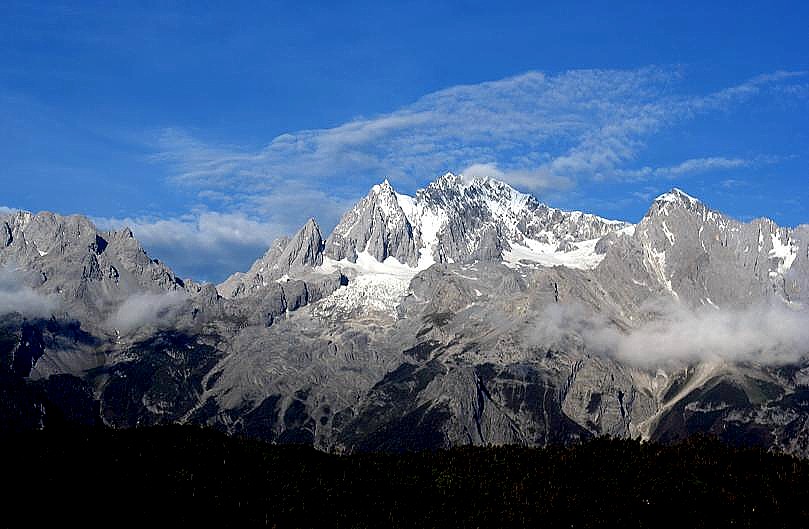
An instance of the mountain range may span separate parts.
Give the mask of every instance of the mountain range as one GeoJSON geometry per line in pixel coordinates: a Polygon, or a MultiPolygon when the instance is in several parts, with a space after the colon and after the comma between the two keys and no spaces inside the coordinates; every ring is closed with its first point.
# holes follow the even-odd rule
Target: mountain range
{"type": "Polygon", "coordinates": [[[276,240],[251,268],[215,286],[178,278],[166,264],[149,257],[130,230],[101,231],[87,217],[15,212],[0,216],[0,368],[4,381],[0,418],[12,430],[76,423],[124,428],[165,423],[191,423],[279,443],[304,443],[328,451],[410,450],[461,445],[567,443],[602,435],[672,441],[705,431],[734,443],[761,445],[809,456],[809,225],[786,229],[765,218],[740,223],[677,189],[659,196],[637,225],[552,208],[498,180],[445,174],[410,196],[397,193],[387,180],[371,188],[326,237],[312,218],[293,235],[276,240]]]}

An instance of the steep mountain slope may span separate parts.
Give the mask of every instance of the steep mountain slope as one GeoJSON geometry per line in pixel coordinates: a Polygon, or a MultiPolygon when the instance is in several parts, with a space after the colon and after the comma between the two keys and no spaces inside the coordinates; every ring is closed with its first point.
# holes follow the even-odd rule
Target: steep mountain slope
{"type": "Polygon", "coordinates": [[[804,301],[806,294],[802,282],[809,274],[809,262],[807,258],[806,227],[793,230],[779,227],[767,218],[747,223],[738,222],[710,209],[699,201],[676,189],[656,199],[649,212],[638,226],[636,233],[643,249],[644,259],[664,286],[678,297],[689,303],[702,305],[747,304],[775,295],[787,300],[804,301]]]}
{"type": "Polygon", "coordinates": [[[809,278],[808,227],[784,229],[765,219],[741,224],[676,189],[657,198],[638,225],[553,209],[497,180],[445,174],[411,197],[397,193],[388,181],[376,186],[346,214],[326,240],[312,219],[291,238],[278,239],[247,273],[235,274],[216,288],[177,279],[166,266],[148,258],[130,232],[99,232],[84,218],[19,213],[0,219],[0,262],[18,269],[32,293],[59,300],[53,321],[5,315],[0,368],[37,378],[63,373],[92,389],[102,421],[116,427],[173,422],[207,424],[233,433],[342,451],[511,443],[541,445],[605,435],[671,440],[702,431],[809,455],[809,412],[803,395],[809,391],[809,335],[802,334],[809,278]],[[110,324],[110,315],[142,306],[142,295],[158,315],[128,329],[110,324]],[[182,301],[163,305],[154,301],[177,292],[182,301]],[[739,325],[757,325],[753,335],[739,325]]]}

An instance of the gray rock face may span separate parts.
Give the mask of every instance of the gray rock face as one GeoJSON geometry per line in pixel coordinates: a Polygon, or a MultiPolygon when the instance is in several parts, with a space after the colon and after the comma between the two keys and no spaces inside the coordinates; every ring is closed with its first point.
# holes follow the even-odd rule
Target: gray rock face
{"type": "Polygon", "coordinates": [[[326,242],[326,255],[337,261],[345,258],[355,263],[359,252],[366,251],[378,261],[383,262],[389,256],[415,267],[418,260],[417,243],[410,223],[403,210],[391,185],[386,179],[382,184],[374,186],[367,196],[358,203],[343,217],[326,242]]]}
{"type": "Polygon", "coordinates": [[[6,244],[0,248],[0,266],[20,271],[24,277],[32,278],[28,284],[42,294],[58,300],[61,310],[96,321],[103,320],[122,302],[132,295],[140,293],[186,292],[189,286],[174,275],[170,269],[158,261],[150,259],[128,229],[118,232],[100,232],[85,216],[71,216],[65,217],[46,212],[34,215],[27,212],[19,212],[10,215],[2,225],[7,226],[6,244]]]}
{"type": "Polygon", "coordinates": [[[222,296],[228,298],[236,298],[252,295],[271,283],[285,277],[295,276],[322,264],[323,258],[324,242],[319,227],[314,219],[310,219],[291,239],[284,237],[276,240],[262,258],[256,261],[248,272],[235,274],[219,285],[218,289],[222,296]]]}
{"type": "MultiPolygon", "coordinates": [[[[692,306],[712,305],[739,308],[769,299],[779,299],[805,303],[807,294],[804,281],[809,271],[807,259],[806,228],[794,230],[779,227],[769,219],[761,219],[748,223],[741,223],[707,207],[699,201],[677,189],[658,198],[636,228],[631,244],[635,250],[606,251],[607,256],[602,266],[618,273],[618,268],[633,268],[632,279],[619,282],[622,287],[632,280],[645,283],[654,291],[661,290],[692,306]]],[[[605,240],[602,249],[610,244],[605,240]]]]}

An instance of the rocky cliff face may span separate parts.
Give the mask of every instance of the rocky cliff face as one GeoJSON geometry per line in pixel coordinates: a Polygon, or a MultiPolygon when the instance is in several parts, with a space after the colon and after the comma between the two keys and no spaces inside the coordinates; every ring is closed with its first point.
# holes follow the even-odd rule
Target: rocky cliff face
{"type": "Polygon", "coordinates": [[[337,261],[344,259],[355,263],[359,252],[366,252],[379,262],[383,262],[389,257],[412,266],[417,265],[419,241],[408,218],[403,210],[391,185],[386,179],[382,184],[374,186],[366,197],[359,202],[343,217],[326,242],[326,255],[337,261]]]}
{"type": "Polygon", "coordinates": [[[219,285],[218,290],[224,297],[233,298],[248,296],[268,287],[273,282],[286,282],[291,275],[303,274],[307,271],[322,264],[323,258],[324,243],[319,226],[314,219],[310,219],[291,239],[286,237],[280,238],[273,242],[269,250],[258,260],[254,263],[248,272],[235,274],[219,285]]]}
{"type": "Polygon", "coordinates": [[[512,249],[512,245],[536,244],[547,247],[550,252],[576,250],[575,243],[598,239],[605,235],[627,227],[627,223],[612,221],[579,212],[567,212],[545,206],[531,196],[519,192],[502,182],[486,178],[468,178],[448,173],[416,192],[414,197],[396,193],[387,181],[372,188],[371,192],[343,217],[326,243],[326,255],[335,260],[347,259],[355,263],[359,253],[366,252],[380,263],[391,257],[411,267],[423,268],[435,262],[447,263],[502,259],[504,251],[512,249]]]}
{"type": "Polygon", "coordinates": [[[676,189],[657,198],[638,225],[553,209],[499,181],[446,174],[410,197],[397,193],[388,182],[375,186],[342,220],[325,242],[313,219],[291,237],[277,240],[247,273],[236,274],[217,287],[178,280],[167,266],[149,258],[129,231],[100,232],[84,217],[18,213],[0,218],[0,264],[14,268],[28,291],[59,301],[52,314],[36,319],[20,314],[1,316],[0,371],[42,380],[70,374],[82,396],[91,388],[99,419],[116,428],[170,422],[197,423],[276,442],[306,443],[328,450],[408,449],[487,443],[541,445],[603,435],[667,440],[707,431],[737,442],[752,442],[809,456],[808,351],[778,356],[773,349],[800,342],[800,336],[760,342],[762,348],[739,357],[707,351],[680,325],[681,335],[665,333],[676,314],[689,314],[694,325],[720,314],[725,322],[744,311],[775,307],[787,320],[785,334],[803,319],[809,282],[808,227],[784,229],[765,219],[742,224],[676,189]],[[158,314],[126,332],[107,321],[123,310],[158,314]],[[671,345],[665,341],[681,342],[701,352],[670,361],[659,355],[671,345]],[[158,302],[175,293],[183,295],[175,304],[158,302]],[[621,349],[628,342],[632,356],[621,349]]]}

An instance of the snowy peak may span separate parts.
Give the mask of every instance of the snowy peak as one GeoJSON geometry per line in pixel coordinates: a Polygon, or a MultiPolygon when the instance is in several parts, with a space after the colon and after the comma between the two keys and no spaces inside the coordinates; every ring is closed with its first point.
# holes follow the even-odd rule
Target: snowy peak
{"type": "Polygon", "coordinates": [[[417,241],[415,240],[412,227],[392,186],[387,180],[373,186],[368,194],[343,216],[326,242],[325,254],[336,261],[346,259],[351,262],[356,262],[358,255],[363,252],[367,252],[379,262],[385,261],[388,257],[392,257],[403,263],[415,266],[418,260],[417,241]]]}
{"type": "Polygon", "coordinates": [[[679,203],[693,205],[700,202],[699,200],[689,195],[680,189],[675,187],[670,191],[659,196],[655,200],[655,202],[674,203],[679,203]]]}
{"type": "Polygon", "coordinates": [[[486,177],[468,177],[451,173],[446,173],[427,185],[424,189],[417,191],[417,200],[430,202],[440,206],[446,205],[457,206],[459,202],[463,201],[477,205],[485,204],[489,206],[496,205],[495,210],[509,208],[516,210],[522,209],[530,205],[536,206],[540,204],[530,195],[519,192],[504,182],[486,177]]]}
{"type": "Polygon", "coordinates": [[[377,194],[390,194],[395,192],[392,186],[387,178],[382,181],[382,183],[374,185],[371,190],[371,193],[377,194]]]}
{"type": "Polygon", "coordinates": [[[404,264],[421,269],[435,262],[468,262],[476,260],[501,260],[514,245],[542,245],[542,252],[571,252],[578,249],[577,243],[594,240],[626,227],[626,223],[611,221],[579,212],[569,212],[547,207],[530,195],[519,192],[506,183],[487,177],[469,177],[447,172],[416,192],[414,197],[396,193],[387,180],[372,187],[371,191],[344,216],[326,243],[326,255],[338,262],[343,258],[355,263],[359,253],[366,252],[380,262],[392,257],[404,264]]]}
{"type": "Polygon", "coordinates": [[[694,197],[677,188],[673,188],[672,190],[657,197],[654,201],[645,217],[660,215],[667,216],[676,210],[680,210],[692,213],[703,214],[709,210],[701,201],[694,197]]]}
{"type": "Polygon", "coordinates": [[[530,195],[519,192],[506,183],[487,177],[468,177],[447,172],[411,196],[398,193],[387,179],[376,185],[344,215],[324,243],[316,224],[312,219],[291,239],[279,239],[246,274],[236,274],[220,285],[219,290],[224,297],[242,297],[286,278],[299,278],[309,272],[330,274],[339,270],[351,279],[347,287],[334,295],[341,299],[339,307],[354,310],[357,300],[383,298],[387,307],[393,306],[406,289],[412,276],[436,263],[468,263],[476,261],[505,262],[512,267],[557,265],[588,269],[595,267],[604,258],[604,252],[596,251],[596,244],[602,237],[629,227],[627,223],[608,220],[584,213],[563,211],[543,205],[530,195]]]}

